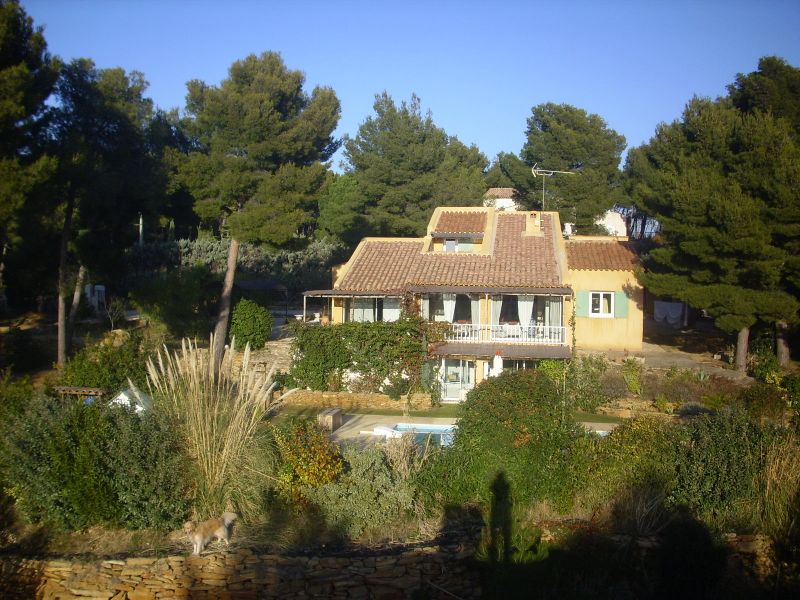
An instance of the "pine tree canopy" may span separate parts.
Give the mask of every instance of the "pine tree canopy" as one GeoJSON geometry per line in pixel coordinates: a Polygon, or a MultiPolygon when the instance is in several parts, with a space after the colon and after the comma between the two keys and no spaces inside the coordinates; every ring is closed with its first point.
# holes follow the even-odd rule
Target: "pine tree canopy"
{"type": "Polygon", "coordinates": [[[626,167],[629,188],[636,205],[662,223],[660,245],[649,253],[641,282],[656,295],[687,301],[693,307],[706,309],[721,329],[735,332],[758,322],[793,321],[797,315],[798,301],[787,290],[787,281],[792,275],[786,266],[793,250],[786,242],[800,224],[797,193],[800,183],[800,148],[794,141],[789,123],[765,113],[743,114],[726,99],[714,101],[696,98],[689,102],[680,121],[660,126],[649,143],[630,152],[626,167]]]}
{"type": "MultiPolygon", "coordinates": [[[[526,132],[527,139],[519,155],[529,168],[536,164],[543,169],[573,172],[577,175],[556,175],[546,179],[545,210],[559,210],[562,222],[574,222],[580,232],[591,233],[596,229],[595,220],[623,198],[621,187],[620,157],[626,146],[625,137],[610,129],[600,116],[566,104],[545,103],[533,107],[526,132]]],[[[529,201],[541,203],[541,194],[528,188],[526,195],[529,201]]],[[[536,178],[534,186],[541,190],[542,180],[536,178]]]]}
{"type": "Polygon", "coordinates": [[[187,110],[189,117],[186,127],[194,141],[194,148],[177,170],[174,181],[190,191],[196,199],[195,211],[203,221],[228,228],[232,236],[241,241],[261,242],[277,246],[289,243],[302,225],[314,218],[317,198],[326,181],[326,162],[340,145],[333,137],[340,113],[339,101],[331,88],[316,87],[310,95],[303,91],[304,77],[303,72],[288,70],[279,54],[268,52],[258,56],[252,55],[231,65],[227,79],[217,88],[196,80],[188,83],[187,110]]]}
{"type": "Polygon", "coordinates": [[[480,204],[485,188],[483,177],[488,161],[475,145],[468,147],[435,125],[430,113],[422,116],[419,97],[413,96],[410,102],[402,101],[399,108],[387,92],[376,96],[374,107],[375,115],[367,118],[360,126],[356,137],[345,141],[345,154],[350,166],[348,173],[353,176],[364,199],[363,205],[368,225],[373,233],[383,235],[423,235],[433,209],[437,206],[467,206],[480,204]]]}

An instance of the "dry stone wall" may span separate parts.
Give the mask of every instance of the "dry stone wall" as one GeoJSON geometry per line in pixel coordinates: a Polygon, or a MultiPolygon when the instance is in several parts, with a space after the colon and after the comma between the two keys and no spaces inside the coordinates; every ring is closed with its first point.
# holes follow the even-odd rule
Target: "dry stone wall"
{"type": "MultiPolygon", "coordinates": [[[[356,409],[368,409],[372,408],[381,409],[401,410],[407,407],[405,395],[399,400],[392,400],[387,394],[369,393],[327,392],[304,390],[298,390],[287,397],[285,401],[287,405],[294,405],[324,408],[335,407],[341,408],[346,411],[356,409]]],[[[429,394],[411,394],[408,405],[411,410],[426,410],[431,408],[431,398],[429,394]]]]}
{"type": "Polygon", "coordinates": [[[98,598],[109,600],[153,600],[165,598],[189,598],[196,600],[261,598],[304,599],[312,598],[389,600],[409,598],[423,590],[428,598],[480,598],[480,582],[472,557],[475,548],[459,543],[443,545],[414,547],[397,552],[319,557],[258,554],[246,549],[193,556],[171,556],[160,558],[135,558],[90,562],[59,560],[28,560],[8,556],[0,558],[0,597],[8,600],[27,599],[56,600],[98,598]]]}

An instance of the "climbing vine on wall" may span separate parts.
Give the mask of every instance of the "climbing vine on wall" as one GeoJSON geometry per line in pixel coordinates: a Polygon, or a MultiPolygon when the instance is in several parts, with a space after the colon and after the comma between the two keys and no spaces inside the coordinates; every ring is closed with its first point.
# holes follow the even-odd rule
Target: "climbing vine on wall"
{"type": "Polygon", "coordinates": [[[294,323],[293,363],[290,374],[296,385],[317,390],[337,390],[349,385],[361,391],[386,392],[399,390],[403,393],[424,389],[422,373],[431,345],[443,340],[445,329],[442,323],[429,323],[418,317],[408,316],[396,322],[355,322],[326,326],[294,323]]]}

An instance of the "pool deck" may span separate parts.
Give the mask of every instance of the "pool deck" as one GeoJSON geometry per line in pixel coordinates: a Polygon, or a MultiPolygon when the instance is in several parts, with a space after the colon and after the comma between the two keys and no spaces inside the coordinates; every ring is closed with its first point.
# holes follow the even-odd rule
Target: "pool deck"
{"type": "MultiPolygon", "coordinates": [[[[415,417],[407,416],[391,416],[360,414],[344,414],[341,427],[331,434],[331,439],[336,442],[354,442],[365,444],[384,440],[383,436],[374,436],[361,432],[371,432],[373,428],[380,425],[391,427],[398,423],[420,423],[440,425],[455,425],[458,419],[454,418],[431,417],[419,416],[415,417]]],[[[595,431],[611,431],[618,425],[613,423],[595,423],[586,422],[582,423],[587,429],[595,431]]]]}

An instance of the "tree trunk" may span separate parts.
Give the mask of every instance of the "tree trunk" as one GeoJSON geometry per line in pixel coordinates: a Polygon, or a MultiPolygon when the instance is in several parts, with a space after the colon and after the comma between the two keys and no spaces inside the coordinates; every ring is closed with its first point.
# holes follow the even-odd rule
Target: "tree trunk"
{"type": "Polygon", "coordinates": [[[67,355],[71,351],[74,329],[77,318],[77,314],[81,298],[82,287],[86,276],[86,269],[84,265],[80,265],[73,293],[72,303],[70,309],[66,324],[66,337],[65,342],[67,355]]]}
{"type": "Polygon", "coordinates": [[[784,321],[780,321],[776,323],[776,355],[780,366],[784,367],[788,365],[790,358],[790,349],[788,339],[788,324],[784,321]]]}
{"type": "Polygon", "coordinates": [[[7,251],[8,246],[4,242],[2,250],[2,256],[0,259],[0,314],[5,313],[7,306],[7,297],[3,277],[5,265],[5,258],[7,251]]]}
{"type": "Polygon", "coordinates": [[[63,368],[66,362],[67,356],[67,325],[65,301],[67,282],[68,245],[74,208],[74,200],[71,196],[66,205],[64,223],[61,235],[59,257],[58,286],[58,307],[57,327],[58,331],[57,352],[57,366],[59,370],[63,368]]]}
{"type": "Polygon", "coordinates": [[[749,327],[744,327],[738,332],[737,341],[735,361],[735,367],[737,371],[745,372],[747,367],[747,362],[749,338],[749,327]]]}
{"type": "Polygon", "coordinates": [[[234,283],[239,247],[239,242],[231,237],[228,255],[226,271],[221,295],[217,320],[214,335],[213,360],[214,374],[218,373],[222,358],[227,335],[229,319],[231,310],[233,283],[234,283]]]}

